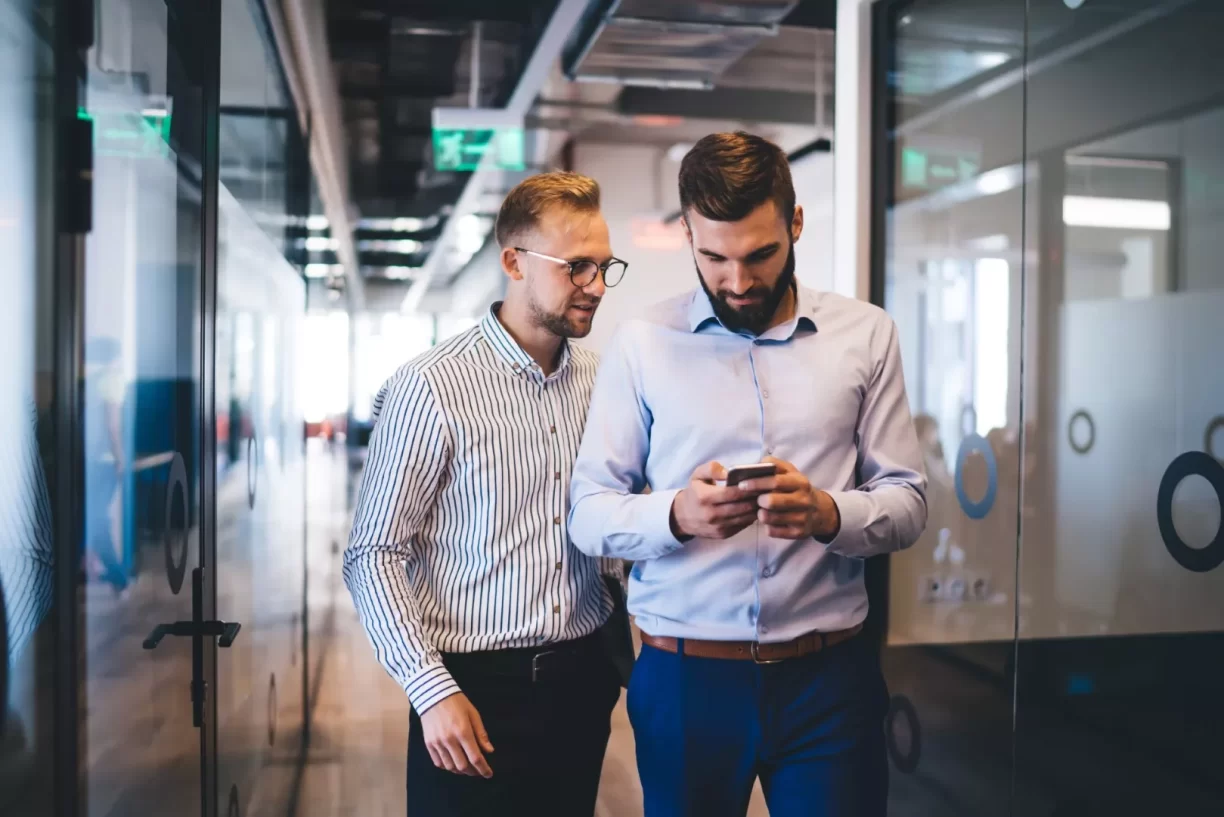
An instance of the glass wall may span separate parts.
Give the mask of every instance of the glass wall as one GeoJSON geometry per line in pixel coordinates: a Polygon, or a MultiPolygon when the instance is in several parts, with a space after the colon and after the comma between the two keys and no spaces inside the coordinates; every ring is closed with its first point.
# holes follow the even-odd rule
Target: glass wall
{"type": "Polygon", "coordinates": [[[217,661],[217,801],[248,815],[283,813],[294,778],[282,772],[298,760],[305,719],[305,455],[301,406],[298,390],[300,329],[307,305],[302,272],[289,261],[291,235],[302,233],[310,210],[309,168],[295,112],[259,2],[222,0],[216,338],[217,484],[216,601],[219,618],[243,623],[243,634],[217,661]]]}
{"type": "MultiPolygon", "coordinates": [[[[191,639],[164,635],[152,651],[142,647],[157,625],[192,620],[196,586],[206,561],[203,527],[207,504],[200,475],[204,446],[200,417],[206,375],[201,363],[205,227],[205,97],[209,62],[201,32],[209,31],[208,14],[200,4],[159,0],[106,0],[97,6],[99,29],[87,57],[87,79],[80,115],[93,125],[93,228],[85,238],[81,298],[83,315],[84,537],[82,548],[83,688],[82,813],[92,815],[124,813],[178,814],[197,805],[202,787],[199,728],[204,712],[191,699],[195,657],[191,639]]],[[[71,342],[70,326],[59,325],[62,342],[71,342]]]]}
{"type": "Polygon", "coordinates": [[[889,721],[893,808],[900,814],[1224,814],[1224,705],[1218,691],[1224,663],[1224,371],[1217,359],[1224,346],[1224,245],[1224,52],[1218,46],[1224,7],[1209,0],[1003,0],[882,0],[877,6],[875,293],[901,331],[907,385],[930,476],[930,522],[922,542],[889,560],[881,601],[887,608],[885,662],[895,703],[889,721]]]}
{"type": "Polygon", "coordinates": [[[283,812],[301,750],[308,706],[304,438],[298,384],[298,338],[307,303],[294,237],[303,234],[312,201],[306,143],[274,53],[262,3],[182,0],[0,1],[0,329],[6,363],[0,370],[0,746],[0,815],[159,815],[283,812]]]}
{"type": "Polygon", "coordinates": [[[52,211],[54,58],[45,2],[0,3],[0,167],[0,292],[0,345],[6,351],[0,371],[0,521],[0,813],[36,817],[53,814],[56,781],[54,766],[55,734],[53,688],[55,673],[54,633],[55,611],[54,534],[50,498],[55,474],[54,399],[54,236],[46,215],[52,211]]]}

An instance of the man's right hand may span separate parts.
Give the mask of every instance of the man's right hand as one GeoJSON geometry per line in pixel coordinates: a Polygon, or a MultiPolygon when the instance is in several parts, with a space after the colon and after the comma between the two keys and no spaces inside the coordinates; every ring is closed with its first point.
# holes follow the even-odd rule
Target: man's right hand
{"type": "Polygon", "coordinates": [[[673,532],[681,540],[696,537],[715,539],[727,539],[756,522],[758,510],[756,494],[746,492],[738,487],[716,486],[715,481],[726,479],[727,471],[719,462],[711,462],[698,468],[692,475],[689,485],[675,496],[671,511],[671,524],[673,532]]]}
{"type": "Polygon", "coordinates": [[[460,693],[448,697],[427,710],[420,718],[425,743],[435,766],[457,774],[491,778],[493,773],[483,753],[494,751],[479,714],[466,696],[460,693]]]}

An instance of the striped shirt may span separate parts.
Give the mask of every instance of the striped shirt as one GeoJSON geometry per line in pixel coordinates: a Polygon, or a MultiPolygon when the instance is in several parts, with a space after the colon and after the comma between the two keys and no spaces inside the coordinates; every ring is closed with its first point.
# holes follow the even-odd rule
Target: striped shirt
{"type": "MultiPolygon", "coordinates": [[[[3,424],[8,431],[0,437],[0,603],[4,604],[4,615],[7,623],[8,657],[0,656],[11,665],[16,664],[29,640],[52,606],[54,588],[53,527],[47,488],[37,441],[37,414],[32,402],[26,401],[24,408],[28,417],[3,424]]],[[[22,402],[19,397],[6,396],[0,414],[10,420],[22,410],[15,405],[22,402]]]]}
{"type": "Polygon", "coordinates": [[[500,325],[496,303],[478,326],[439,345],[400,368],[373,401],[374,426],[343,569],[344,578],[380,663],[402,686],[418,714],[460,690],[443,665],[440,654],[535,646],[582,637],[596,631],[610,615],[613,603],[601,577],[602,568],[611,574],[617,562],[586,557],[571,545],[566,526],[571,469],[579,447],[597,367],[596,354],[564,342],[558,369],[548,377],[500,325]]]}

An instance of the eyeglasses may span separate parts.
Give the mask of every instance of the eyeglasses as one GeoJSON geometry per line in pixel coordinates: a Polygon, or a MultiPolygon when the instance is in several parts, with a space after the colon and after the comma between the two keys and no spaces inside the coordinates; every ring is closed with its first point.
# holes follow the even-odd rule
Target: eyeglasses
{"type": "Polygon", "coordinates": [[[627,263],[619,259],[612,258],[602,264],[587,259],[570,261],[518,247],[514,247],[515,251],[524,253],[557,263],[568,267],[571,283],[578,288],[585,288],[595,281],[598,274],[602,271],[605,286],[610,288],[615,286],[622,280],[627,268],[627,263]]]}

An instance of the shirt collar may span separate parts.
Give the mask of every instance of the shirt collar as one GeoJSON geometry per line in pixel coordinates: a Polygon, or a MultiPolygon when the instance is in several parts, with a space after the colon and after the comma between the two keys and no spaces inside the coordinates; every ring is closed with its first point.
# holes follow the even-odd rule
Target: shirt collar
{"type": "MultiPolygon", "coordinates": [[[[484,336],[501,360],[516,373],[523,374],[542,373],[532,357],[518,344],[498,319],[498,313],[504,302],[498,301],[491,305],[480,324],[484,336]]],[[[557,376],[567,368],[571,358],[571,351],[568,340],[562,339],[560,361],[552,376],[557,376]]]]}
{"type": "MultiPolygon", "coordinates": [[[[795,282],[794,287],[796,298],[795,313],[792,319],[767,331],[761,338],[776,340],[790,340],[801,327],[813,332],[817,329],[815,321],[816,306],[814,293],[795,282]]],[[[715,314],[710,300],[702,287],[694,291],[688,312],[690,332],[697,333],[711,323],[725,327],[715,314]]]]}

